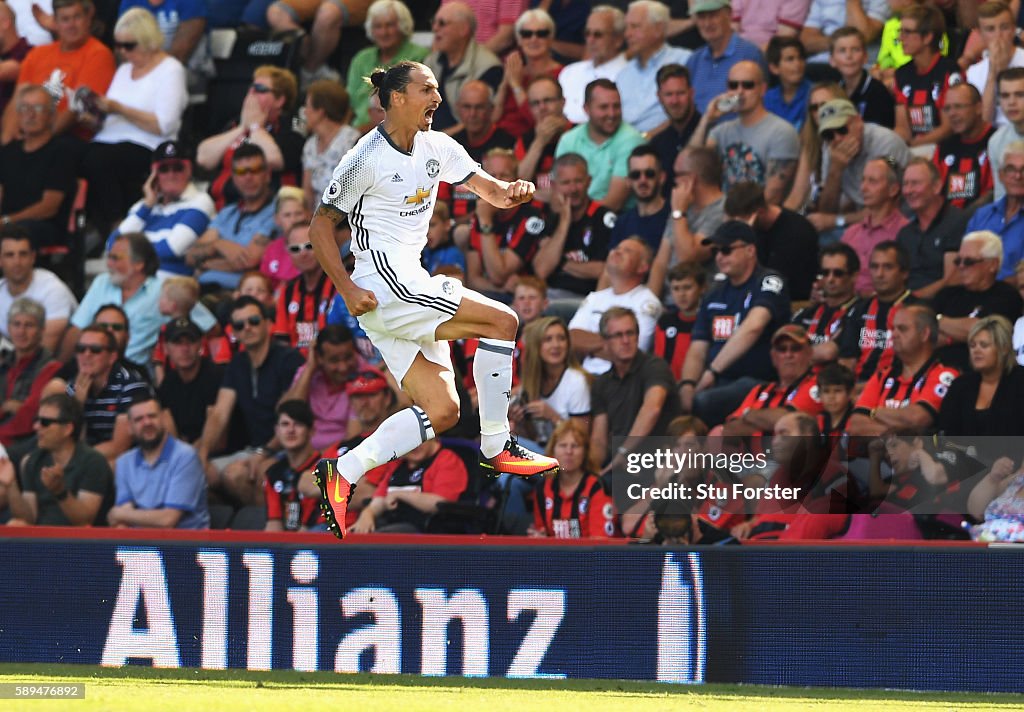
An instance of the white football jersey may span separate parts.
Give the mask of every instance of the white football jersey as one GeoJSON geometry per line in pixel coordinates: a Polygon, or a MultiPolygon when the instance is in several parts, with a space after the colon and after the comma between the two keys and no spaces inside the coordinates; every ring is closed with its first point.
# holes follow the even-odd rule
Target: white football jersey
{"type": "Polygon", "coordinates": [[[419,262],[440,181],[460,185],[480,169],[463,147],[448,135],[437,131],[417,132],[411,154],[394,145],[380,125],[363,137],[340,161],[322,197],[322,202],[346,213],[352,230],[351,247],[357,263],[355,274],[374,271],[369,251],[382,251],[395,260],[419,262]]]}

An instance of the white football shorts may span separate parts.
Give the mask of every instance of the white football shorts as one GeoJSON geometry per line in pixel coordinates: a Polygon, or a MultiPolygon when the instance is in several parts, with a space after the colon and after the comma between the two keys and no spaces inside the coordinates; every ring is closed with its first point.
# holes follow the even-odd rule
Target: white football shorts
{"type": "Polygon", "coordinates": [[[431,277],[419,264],[402,264],[378,251],[371,251],[371,258],[377,273],[364,273],[352,279],[360,288],[373,291],[379,306],[374,310],[358,317],[358,321],[374,345],[380,352],[389,369],[400,385],[417,354],[421,353],[430,361],[452,371],[453,367],[449,345],[447,341],[437,342],[435,335],[436,329],[454,316],[462,300],[464,287],[458,279],[440,275],[431,277]]]}

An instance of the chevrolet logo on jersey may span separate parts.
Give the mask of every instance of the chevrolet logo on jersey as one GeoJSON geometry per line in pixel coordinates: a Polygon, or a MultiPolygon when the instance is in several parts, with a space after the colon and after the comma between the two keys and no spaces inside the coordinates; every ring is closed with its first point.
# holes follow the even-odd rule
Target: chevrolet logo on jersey
{"type": "Polygon", "coordinates": [[[418,205],[424,202],[428,198],[430,197],[430,191],[419,187],[417,187],[415,194],[405,198],[405,203],[418,205]]]}

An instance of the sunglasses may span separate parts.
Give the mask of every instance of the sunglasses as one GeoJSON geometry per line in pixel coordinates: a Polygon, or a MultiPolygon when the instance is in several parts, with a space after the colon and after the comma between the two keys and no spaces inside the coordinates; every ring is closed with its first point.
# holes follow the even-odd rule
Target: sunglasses
{"type": "Polygon", "coordinates": [[[107,347],[95,344],[78,344],[75,350],[79,355],[87,352],[96,355],[108,351],[107,347]]]}
{"type": "Polygon", "coordinates": [[[772,350],[778,353],[800,353],[804,348],[801,344],[789,343],[788,344],[774,345],[772,346],[772,350]]]}
{"type": "Polygon", "coordinates": [[[733,251],[749,245],[749,243],[742,243],[740,244],[722,246],[712,246],[711,251],[713,256],[720,254],[728,257],[733,251]]]}
{"type": "Polygon", "coordinates": [[[953,260],[955,266],[960,267],[972,267],[985,261],[984,259],[978,258],[958,257],[953,260]]]}
{"type": "Polygon", "coordinates": [[[534,30],[524,29],[519,31],[519,37],[523,39],[531,39],[535,37],[542,39],[548,38],[551,34],[551,29],[540,29],[534,30]]]}
{"type": "Polygon", "coordinates": [[[65,419],[37,416],[33,421],[43,427],[48,427],[55,424],[66,424],[71,422],[65,419]]]}
{"type": "Polygon", "coordinates": [[[241,176],[254,175],[262,173],[266,170],[266,164],[262,164],[257,167],[234,167],[233,172],[235,176],[241,176]]]}
{"type": "Polygon", "coordinates": [[[186,169],[185,163],[181,161],[167,161],[159,164],[156,169],[158,174],[177,173],[183,173],[186,169]]]}
{"type": "Polygon", "coordinates": [[[138,45],[138,41],[130,41],[122,42],[114,41],[113,46],[115,50],[121,50],[127,52],[133,51],[138,45]]]}
{"type": "Polygon", "coordinates": [[[286,247],[288,251],[293,254],[297,254],[303,251],[313,251],[313,246],[311,242],[308,242],[302,245],[290,245],[286,247]]]}
{"type": "Polygon", "coordinates": [[[241,320],[233,320],[231,323],[234,331],[238,332],[244,330],[248,326],[257,326],[263,322],[263,317],[259,315],[250,315],[247,319],[241,320]]]}
{"type": "Polygon", "coordinates": [[[829,142],[837,135],[842,136],[846,136],[849,132],[849,126],[843,126],[835,129],[827,129],[821,132],[821,137],[824,141],[829,142]]]}
{"type": "Polygon", "coordinates": [[[259,94],[265,94],[274,92],[273,88],[264,84],[257,83],[253,83],[250,87],[250,91],[259,94]]]}
{"type": "Polygon", "coordinates": [[[628,176],[630,180],[638,180],[642,177],[649,179],[656,178],[657,172],[655,169],[644,169],[642,170],[634,170],[629,172],[628,176]]]}
{"type": "Polygon", "coordinates": [[[747,90],[752,90],[757,86],[757,82],[750,80],[728,80],[727,85],[728,89],[733,90],[741,88],[747,90]]]}
{"type": "Polygon", "coordinates": [[[108,331],[121,332],[127,330],[127,326],[123,323],[95,322],[95,325],[103,328],[108,331]]]}
{"type": "Polygon", "coordinates": [[[820,279],[831,277],[843,278],[849,275],[849,271],[840,269],[820,269],[817,277],[820,279]]]}

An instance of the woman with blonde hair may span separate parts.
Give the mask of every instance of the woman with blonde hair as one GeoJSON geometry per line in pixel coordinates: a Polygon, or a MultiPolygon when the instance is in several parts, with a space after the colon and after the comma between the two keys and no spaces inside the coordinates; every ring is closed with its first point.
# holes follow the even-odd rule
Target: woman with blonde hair
{"type": "Polygon", "coordinates": [[[303,189],[295,186],[284,186],[278,190],[275,200],[275,225],[268,245],[261,260],[260,271],[271,280],[272,288],[276,289],[279,284],[296,278],[299,274],[288,255],[285,236],[288,229],[297,222],[309,221],[311,214],[306,205],[306,195],[303,189]]]}
{"type": "Polygon", "coordinates": [[[546,444],[556,425],[566,419],[572,419],[589,429],[590,419],[590,399],[589,380],[570,347],[569,330],[559,317],[542,317],[526,325],[523,334],[523,355],[519,404],[512,407],[509,415],[519,426],[520,431],[542,446],[546,444]]]}
{"type": "Polygon", "coordinates": [[[812,86],[807,103],[807,115],[800,132],[801,151],[792,188],[784,203],[784,207],[798,212],[805,211],[816,204],[824,179],[822,172],[822,141],[818,132],[818,121],[817,112],[824,103],[836,98],[847,98],[846,92],[838,83],[822,82],[812,86]]]}
{"type": "Polygon", "coordinates": [[[535,8],[526,11],[520,15],[515,24],[516,50],[509,53],[505,59],[505,70],[504,77],[495,95],[493,119],[497,126],[518,139],[534,126],[534,119],[526,95],[526,89],[534,79],[545,75],[556,79],[564,67],[553,56],[553,45],[555,37],[555,22],[544,9],[535,8]]]}
{"type": "Polygon", "coordinates": [[[559,460],[560,470],[554,475],[547,477],[535,500],[533,527],[529,531],[530,536],[546,536],[558,538],[604,538],[616,536],[618,532],[617,519],[613,502],[602,480],[596,473],[599,469],[591,451],[588,427],[580,422],[566,419],[560,422],[552,433],[547,452],[559,460]]]}
{"type": "Polygon", "coordinates": [[[113,48],[121,61],[105,96],[95,96],[96,115],[88,111],[79,115],[98,121],[98,130],[83,158],[82,173],[89,183],[87,198],[90,220],[104,236],[125,216],[130,206],[142,196],[142,186],[150,172],[153,152],[164,141],[177,139],[183,115],[188,103],[186,71],[182,64],[163,50],[164,38],[153,15],[143,8],[133,8],[120,17],[115,26],[113,48]]]}

